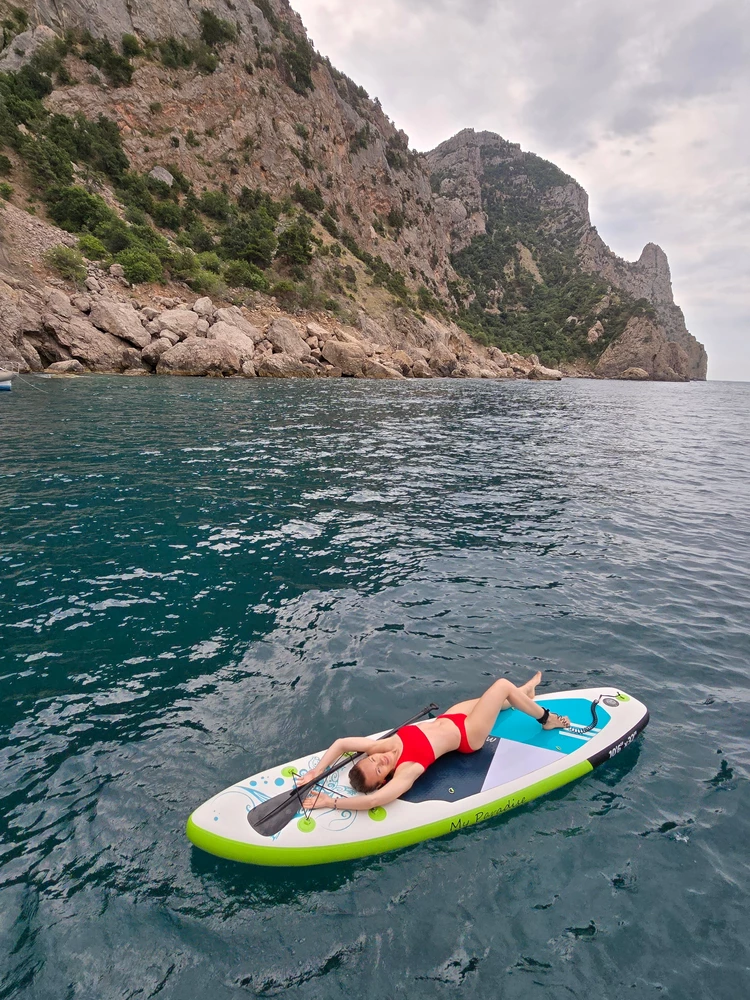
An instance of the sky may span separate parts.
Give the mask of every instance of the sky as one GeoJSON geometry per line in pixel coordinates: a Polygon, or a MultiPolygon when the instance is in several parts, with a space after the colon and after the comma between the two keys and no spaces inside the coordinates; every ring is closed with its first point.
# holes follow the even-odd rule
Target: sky
{"type": "Polygon", "coordinates": [[[707,347],[710,379],[750,381],[750,1],[742,0],[486,0],[292,0],[318,50],[381,102],[386,113],[409,135],[412,147],[425,152],[467,127],[495,132],[550,160],[579,181],[589,193],[592,221],[608,244],[619,256],[636,261],[647,242],[659,243],[669,256],[676,301],[685,311],[688,329],[707,347]]]}

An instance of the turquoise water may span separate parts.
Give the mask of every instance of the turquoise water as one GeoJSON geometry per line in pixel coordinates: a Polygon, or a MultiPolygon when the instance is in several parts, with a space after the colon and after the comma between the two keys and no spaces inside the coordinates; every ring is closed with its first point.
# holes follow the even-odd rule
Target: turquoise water
{"type": "Polygon", "coordinates": [[[642,998],[739,1000],[750,992],[750,947],[746,924],[749,865],[750,384],[699,384],[413,382],[92,379],[21,382],[0,403],[0,997],[62,998],[342,997],[642,998]],[[216,791],[276,761],[321,748],[337,735],[385,729],[435,699],[442,707],[476,694],[496,675],[522,680],[538,668],[548,691],[609,681],[648,703],[652,723],[633,747],[576,784],[480,827],[382,857],[290,873],[226,864],[192,849],[182,833],[188,812],[216,791]]]}

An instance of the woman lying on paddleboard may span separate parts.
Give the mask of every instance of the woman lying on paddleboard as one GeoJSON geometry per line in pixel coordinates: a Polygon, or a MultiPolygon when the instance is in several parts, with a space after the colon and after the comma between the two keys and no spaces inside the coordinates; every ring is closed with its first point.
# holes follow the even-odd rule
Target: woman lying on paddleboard
{"type": "Polygon", "coordinates": [[[536,687],[542,677],[539,672],[519,689],[507,679],[499,679],[478,699],[461,702],[433,721],[402,727],[395,735],[385,739],[355,738],[338,739],[326,752],[318,765],[304,776],[305,782],[315,778],[344,754],[350,752],[369,754],[352,768],[349,774],[350,785],[360,794],[338,800],[324,793],[311,794],[304,802],[305,809],[338,808],[339,800],[347,810],[363,811],[388,804],[403,795],[436,759],[452,751],[471,753],[480,749],[491,731],[501,710],[513,707],[536,719],[545,730],[569,727],[571,721],[566,717],[557,715],[533,701],[536,687]]]}

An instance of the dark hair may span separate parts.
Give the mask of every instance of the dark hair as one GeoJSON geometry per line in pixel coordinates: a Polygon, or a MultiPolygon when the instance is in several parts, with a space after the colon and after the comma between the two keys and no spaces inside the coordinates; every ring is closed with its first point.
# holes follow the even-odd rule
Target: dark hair
{"type": "Polygon", "coordinates": [[[349,780],[351,785],[357,793],[364,794],[373,791],[378,787],[376,784],[371,787],[368,785],[366,776],[362,769],[360,764],[356,764],[351,769],[349,773],[349,780]]]}

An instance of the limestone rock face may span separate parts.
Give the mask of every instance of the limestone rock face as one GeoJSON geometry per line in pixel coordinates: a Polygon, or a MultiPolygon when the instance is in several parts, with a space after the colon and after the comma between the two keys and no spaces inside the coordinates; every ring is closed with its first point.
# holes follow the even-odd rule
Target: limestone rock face
{"type": "Polygon", "coordinates": [[[622,380],[645,381],[651,378],[648,372],[640,368],[635,367],[633,368],[629,368],[617,377],[622,380]]]}
{"type": "Polygon", "coordinates": [[[531,380],[553,380],[558,381],[563,379],[563,373],[556,369],[550,369],[540,364],[535,364],[527,377],[531,380]]]}
{"type": "Polygon", "coordinates": [[[56,362],[52,364],[46,369],[49,374],[72,374],[77,375],[84,374],[88,371],[78,360],[72,359],[67,361],[56,362]]]}
{"type": "Polygon", "coordinates": [[[314,367],[301,361],[296,357],[282,353],[264,355],[260,361],[257,370],[258,377],[284,378],[313,378],[316,373],[314,367]]]}
{"type": "Polygon", "coordinates": [[[364,367],[368,359],[367,353],[364,346],[358,343],[343,343],[333,340],[328,340],[322,349],[322,356],[333,366],[340,369],[345,376],[362,377],[364,372],[364,367]]]}
{"type": "Polygon", "coordinates": [[[387,379],[404,380],[404,375],[392,368],[372,359],[368,359],[363,367],[363,377],[377,379],[387,379]]]}
{"type": "Polygon", "coordinates": [[[144,364],[153,369],[156,367],[161,357],[174,346],[171,341],[165,338],[161,338],[154,341],[142,351],[141,357],[144,364]]]}
{"type": "Polygon", "coordinates": [[[255,354],[255,345],[253,339],[249,337],[238,328],[221,321],[210,327],[207,336],[209,341],[218,341],[231,347],[237,354],[243,362],[252,360],[255,354]]]}
{"type": "Polygon", "coordinates": [[[162,374],[190,376],[229,376],[238,374],[241,369],[241,361],[236,352],[227,344],[195,337],[190,337],[163,353],[158,362],[157,373],[162,374]]]}
{"type": "Polygon", "coordinates": [[[447,376],[452,374],[458,365],[458,361],[455,355],[448,347],[441,343],[436,343],[431,352],[429,360],[429,364],[434,373],[441,376],[447,376]]]}
{"type": "Polygon", "coordinates": [[[630,369],[640,369],[647,372],[651,379],[662,381],[689,381],[690,360],[685,351],[677,344],[668,340],[664,329],[645,317],[633,317],[629,322],[622,336],[607,348],[597,364],[595,372],[598,377],[617,378],[630,369]]]}
{"type": "Polygon", "coordinates": [[[311,348],[303,338],[300,330],[292,320],[284,318],[280,318],[273,321],[266,332],[266,339],[272,344],[275,351],[299,359],[310,356],[311,348]]]}
{"type": "Polygon", "coordinates": [[[118,337],[142,349],[148,346],[151,341],[151,336],[143,327],[139,315],[131,305],[98,298],[91,306],[89,317],[91,323],[99,329],[118,337]]]}
{"type": "Polygon", "coordinates": [[[75,316],[68,320],[62,319],[53,315],[48,315],[42,318],[45,329],[53,335],[59,345],[66,350],[67,358],[59,356],[56,360],[76,359],[90,370],[100,372],[120,372],[130,366],[126,357],[127,344],[108,333],[99,330],[87,320],[75,316]]]}
{"type": "Polygon", "coordinates": [[[603,325],[600,320],[597,320],[595,324],[588,330],[587,337],[587,344],[595,344],[603,335],[605,331],[603,325]]]}
{"type": "Polygon", "coordinates": [[[210,9],[220,17],[228,18],[240,27],[243,33],[251,36],[254,24],[264,40],[269,42],[271,35],[267,23],[258,8],[248,0],[237,0],[229,7],[224,0],[202,0],[198,6],[187,0],[161,0],[157,3],[143,3],[130,0],[107,0],[106,4],[90,0],[66,0],[64,5],[55,0],[32,0],[24,6],[40,20],[61,31],[73,26],[85,28],[95,35],[120,38],[127,32],[151,38],[164,38],[176,35],[185,35],[195,37],[199,34],[199,13],[202,8],[210,9]]]}
{"type": "Polygon", "coordinates": [[[257,344],[264,339],[263,333],[255,326],[248,321],[239,307],[233,306],[218,309],[215,314],[217,321],[225,323],[240,330],[243,334],[251,339],[257,344]]]}
{"type": "MultiPolygon", "coordinates": [[[[463,218],[455,218],[452,225],[451,244],[453,252],[463,249],[475,236],[485,233],[486,193],[491,190],[493,197],[514,197],[512,185],[538,184],[538,208],[543,213],[550,236],[561,233],[576,243],[579,263],[583,270],[597,275],[635,300],[646,299],[654,306],[658,323],[668,340],[683,349],[685,368],[681,373],[692,379],[705,379],[707,367],[706,351],[687,330],[683,313],[674,302],[669,265],[663,250],[652,242],[646,245],[638,261],[631,263],[618,258],[606,245],[590,222],[588,195],[582,187],[551,164],[545,164],[543,174],[539,172],[540,160],[494,134],[466,129],[426,155],[442,197],[461,203],[465,211],[463,218]]],[[[520,267],[533,274],[534,261],[519,247],[520,267]]],[[[596,323],[589,332],[589,343],[595,343],[601,334],[596,323]]]]}
{"type": "Polygon", "coordinates": [[[57,37],[56,32],[45,24],[40,24],[39,26],[17,35],[0,56],[0,71],[5,73],[16,72],[30,60],[40,48],[54,41],[57,37]]]}
{"type": "Polygon", "coordinates": [[[163,312],[155,321],[160,331],[170,331],[176,333],[182,339],[196,336],[200,316],[191,310],[177,308],[163,312]]]}

